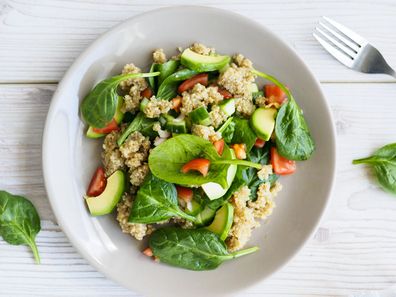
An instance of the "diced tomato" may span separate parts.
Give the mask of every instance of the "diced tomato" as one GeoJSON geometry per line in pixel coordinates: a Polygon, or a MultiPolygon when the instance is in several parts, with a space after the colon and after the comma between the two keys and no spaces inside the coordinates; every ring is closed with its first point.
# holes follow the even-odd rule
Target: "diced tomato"
{"type": "Polygon", "coordinates": [[[107,181],[103,167],[98,167],[93,176],[91,180],[87,191],[87,195],[90,197],[94,197],[98,196],[104,191],[106,187],[107,181]]]}
{"type": "Polygon", "coordinates": [[[179,96],[176,97],[172,99],[172,105],[173,103],[172,109],[173,109],[177,112],[181,111],[180,110],[180,108],[182,104],[182,98],[179,96]]]}
{"type": "Polygon", "coordinates": [[[263,148],[265,144],[265,141],[263,139],[257,138],[255,143],[254,146],[258,148],[263,148]]]}
{"type": "Polygon", "coordinates": [[[275,147],[271,147],[271,152],[270,150],[271,156],[271,163],[275,174],[282,175],[286,175],[294,173],[296,170],[296,162],[292,160],[289,160],[285,158],[278,154],[277,150],[275,147]]]}
{"type": "Polygon", "coordinates": [[[209,170],[210,162],[209,160],[202,158],[198,158],[190,161],[184,165],[183,166],[181,169],[181,170],[183,173],[187,173],[191,170],[199,171],[203,176],[206,176],[209,170]]]}
{"type": "Polygon", "coordinates": [[[180,186],[176,186],[177,193],[178,197],[187,202],[191,201],[193,197],[193,193],[192,189],[180,186]]]}
{"type": "Polygon", "coordinates": [[[149,99],[153,96],[153,92],[152,92],[151,88],[148,87],[142,91],[141,94],[142,97],[149,99]]]}
{"type": "Polygon", "coordinates": [[[286,95],[284,91],[279,87],[275,85],[265,85],[264,88],[265,93],[265,97],[268,99],[269,103],[275,103],[282,104],[284,103],[286,99],[286,95]]]}
{"type": "Polygon", "coordinates": [[[218,87],[218,91],[224,98],[225,99],[229,99],[233,97],[231,93],[225,89],[223,88],[218,87]]]}
{"type": "Polygon", "coordinates": [[[203,73],[196,75],[193,77],[184,81],[178,88],[178,92],[181,93],[194,87],[195,85],[195,84],[199,83],[202,85],[207,86],[208,84],[208,74],[206,73],[203,73]]]}
{"type": "Polygon", "coordinates": [[[235,153],[237,159],[246,159],[247,155],[246,154],[246,145],[242,143],[243,144],[234,144],[230,146],[234,149],[235,153]]]}
{"type": "Polygon", "coordinates": [[[146,256],[151,257],[153,256],[153,253],[150,247],[146,247],[148,248],[144,249],[142,253],[146,256]]]}
{"type": "Polygon", "coordinates": [[[224,150],[225,143],[223,139],[222,139],[215,141],[213,144],[217,152],[220,156],[223,154],[223,150],[224,150]]]}
{"type": "Polygon", "coordinates": [[[117,123],[113,117],[112,121],[103,128],[92,128],[93,132],[100,134],[107,134],[113,131],[115,131],[119,130],[119,127],[117,123]]]}

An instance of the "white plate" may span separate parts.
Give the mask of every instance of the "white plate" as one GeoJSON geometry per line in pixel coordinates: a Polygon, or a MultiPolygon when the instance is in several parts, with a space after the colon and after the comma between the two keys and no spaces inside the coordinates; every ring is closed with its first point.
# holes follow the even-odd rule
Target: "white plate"
{"type": "Polygon", "coordinates": [[[228,295],[263,280],[287,262],[303,245],[314,231],[325,209],[333,185],[335,170],[335,134],[330,112],[318,83],[304,63],[293,50],[267,29],[245,17],[226,11],[212,8],[184,6],[160,9],[137,16],[117,26],[99,38],[78,58],[66,74],[54,95],[48,115],[43,139],[43,166],[46,188],[54,212],[60,225],[78,251],[94,266],[108,277],[133,290],[148,296],[183,296],[228,295]],[[242,53],[253,61],[256,68],[274,75],[290,87],[303,110],[311,129],[317,148],[313,158],[308,161],[298,163],[297,174],[281,178],[284,189],[277,198],[277,207],[267,223],[255,230],[248,246],[257,245],[261,247],[259,252],[224,264],[214,271],[194,272],[155,263],[141,254],[142,243],[121,232],[115,219],[112,215],[96,218],[90,216],[82,198],[92,173],[100,161],[100,141],[84,138],[85,127],[79,117],[79,105],[82,99],[97,82],[120,72],[124,64],[132,62],[141,67],[149,66],[152,51],[160,46],[170,55],[174,54],[177,46],[185,47],[195,41],[214,47],[221,53],[242,53]]]}

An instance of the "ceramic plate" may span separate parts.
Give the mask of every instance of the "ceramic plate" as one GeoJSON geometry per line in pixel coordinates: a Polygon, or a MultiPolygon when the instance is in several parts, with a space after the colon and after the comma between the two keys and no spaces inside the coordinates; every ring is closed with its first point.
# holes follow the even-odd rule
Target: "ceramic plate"
{"type": "Polygon", "coordinates": [[[120,24],[102,36],[83,52],[67,72],[54,95],[47,118],[43,143],[43,166],[46,189],[54,212],[60,225],[78,251],[94,266],[105,275],[132,290],[148,296],[184,296],[187,291],[189,296],[229,295],[265,279],[291,259],[313,233],[325,209],[333,185],[335,169],[335,135],[330,112],[318,82],[304,63],[292,49],[267,29],[247,18],[234,13],[214,8],[183,6],[160,9],[137,16],[120,24]],[[281,178],[284,189],[277,198],[277,207],[268,222],[262,223],[262,227],[255,230],[248,246],[259,245],[260,252],[225,263],[216,270],[204,272],[193,272],[156,263],[141,254],[143,244],[122,233],[113,215],[95,218],[90,216],[86,208],[83,197],[93,171],[100,161],[101,141],[86,139],[84,133],[86,128],[79,115],[79,105],[82,99],[97,82],[120,72],[124,64],[132,62],[144,69],[149,66],[153,50],[161,46],[169,56],[176,54],[176,47],[185,47],[197,41],[216,48],[218,52],[227,54],[242,53],[253,61],[256,68],[271,74],[287,84],[293,92],[311,128],[317,147],[315,154],[309,161],[298,163],[297,174],[281,178]]]}

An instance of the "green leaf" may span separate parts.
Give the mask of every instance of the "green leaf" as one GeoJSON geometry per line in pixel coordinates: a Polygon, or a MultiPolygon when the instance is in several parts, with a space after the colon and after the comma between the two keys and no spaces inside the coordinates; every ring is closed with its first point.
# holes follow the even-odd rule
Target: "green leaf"
{"type": "Polygon", "coordinates": [[[39,216],[35,208],[31,202],[22,196],[13,195],[5,191],[0,191],[0,234],[6,242],[15,245],[27,244],[32,249],[36,262],[40,264],[40,259],[37,247],[35,242],[35,238],[37,234],[41,229],[39,216]]]}
{"type": "Polygon", "coordinates": [[[180,64],[180,61],[174,60],[170,60],[162,64],[158,64],[157,69],[160,73],[160,74],[158,77],[158,85],[161,85],[164,80],[171,75],[176,72],[176,71],[180,64]]]}
{"type": "Polygon", "coordinates": [[[374,171],[379,183],[383,189],[392,194],[396,194],[396,143],[392,143],[385,146],[377,150],[371,157],[360,159],[354,160],[352,164],[367,164],[373,167],[374,171]]]}
{"type": "Polygon", "coordinates": [[[199,73],[196,73],[198,72],[186,68],[178,71],[169,76],[163,81],[158,90],[157,94],[157,98],[164,100],[169,100],[173,98],[177,95],[177,92],[178,84],[182,81],[190,78],[199,73]]]}
{"type": "Polygon", "coordinates": [[[309,159],[315,150],[315,145],[304,117],[301,110],[289,90],[273,76],[267,74],[254,69],[252,72],[257,75],[272,82],[283,90],[288,97],[288,101],[282,105],[277,114],[275,128],[276,142],[278,153],[289,160],[297,160],[297,161],[309,159]]]}
{"type": "Polygon", "coordinates": [[[235,144],[236,143],[241,144],[239,143],[244,143],[246,146],[247,153],[250,152],[250,151],[254,144],[257,138],[256,134],[255,133],[251,128],[249,124],[249,120],[235,117],[233,121],[235,124],[235,129],[233,135],[233,137],[231,143],[235,144]]]}
{"type": "Polygon", "coordinates": [[[120,146],[123,144],[130,134],[137,131],[141,132],[144,136],[147,136],[152,138],[157,136],[158,134],[157,132],[153,131],[153,126],[157,121],[156,119],[152,119],[145,117],[144,113],[140,112],[136,116],[133,120],[125,130],[120,136],[117,141],[117,145],[120,146]]]}
{"type": "Polygon", "coordinates": [[[227,144],[230,144],[232,140],[235,130],[235,122],[233,121],[233,117],[229,117],[226,122],[219,128],[219,130],[217,131],[221,133],[222,137],[227,144]]]}
{"type": "MultiPolygon", "coordinates": [[[[154,92],[155,92],[157,85],[156,80],[154,76],[150,76],[152,77],[148,77],[148,81],[149,85],[153,91],[154,92]]],[[[149,71],[149,73],[157,72],[159,64],[155,63],[153,63],[150,68],[149,71]]]]}
{"type": "Polygon", "coordinates": [[[134,73],[115,76],[104,80],[98,83],[88,95],[84,99],[81,104],[81,110],[82,116],[86,123],[96,128],[103,128],[111,121],[115,114],[118,98],[117,88],[120,82],[127,79],[141,77],[147,77],[156,76],[160,74],[158,71],[153,73],[134,73]]]}
{"type": "Polygon", "coordinates": [[[211,270],[216,268],[225,261],[255,252],[258,248],[254,247],[232,253],[228,253],[224,242],[220,240],[218,236],[209,230],[203,229],[183,229],[172,227],[168,227],[159,229],[152,234],[149,240],[149,245],[152,250],[154,255],[159,258],[161,262],[174,266],[181,267],[186,269],[199,271],[204,270],[211,270]]]}
{"type": "Polygon", "coordinates": [[[214,182],[219,183],[223,188],[227,187],[227,171],[230,164],[260,167],[261,165],[243,160],[233,159],[226,159],[219,156],[213,145],[208,141],[198,136],[186,134],[181,134],[164,142],[151,151],[149,158],[149,166],[152,173],[157,177],[168,182],[174,183],[187,186],[197,185],[201,185],[208,182],[214,182]],[[196,158],[204,158],[210,161],[210,168],[208,174],[204,176],[194,170],[187,173],[182,173],[181,169],[183,165],[196,158]]]}
{"type": "Polygon", "coordinates": [[[129,222],[136,223],[142,223],[146,224],[160,222],[175,217],[181,217],[193,222],[195,221],[195,218],[184,213],[178,206],[177,192],[175,186],[171,183],[161,180],[150,174],[139,189],[135,199],[133,202],[131,212],[129,218],[129,222]]]}

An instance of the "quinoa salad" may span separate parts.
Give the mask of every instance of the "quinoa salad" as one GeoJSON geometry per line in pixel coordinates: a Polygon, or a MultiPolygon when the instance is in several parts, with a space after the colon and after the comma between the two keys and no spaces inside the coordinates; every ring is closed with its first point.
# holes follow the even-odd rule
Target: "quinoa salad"
{"type": "Polygon", "coordinates": [[[252,62],[241,54],[229,55],[218,54],[215,49],[199,43],[195,43],[185,49],[179,48],[177,54],[168,59],[163,49],[155,49],[152,53],[152,64],[143,70],[137,66],[139,61],[125,65],[121,74],[99,82],[81,102],[81,116],[88,127],[86,137],[102,142],[101,166],[95,171],[84,198],[91,216],[101,216],[115,212],[121,231],[130,235],[137,240],[149,239],[144,242],[143,254],[160,262],[192,270],[208,270],[216,268],[225,261],[255,252],[259,247],[246,247],[253,233],[273,212],[277,195],[281,190],[280,176],[293,174],[297,170],[296,162],[309,159],[314,151],[315,146],[302,112],[290,90],[273,76],[255,69],[252,62]]]}

